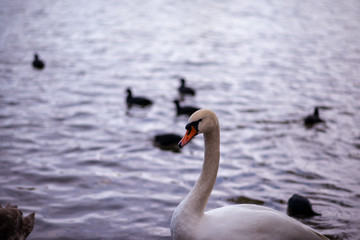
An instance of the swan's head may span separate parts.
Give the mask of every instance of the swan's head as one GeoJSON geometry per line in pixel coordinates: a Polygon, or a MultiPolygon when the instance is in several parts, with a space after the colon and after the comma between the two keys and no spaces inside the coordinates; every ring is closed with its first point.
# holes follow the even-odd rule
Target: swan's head
{"type": "Polygon", "coordinates": [[[190,116],[189,121],[185,128],[187,130],[185,135],[178,144],[180,148],[184,147],[192,138],[198,134],[202,133],[206,133],[210,132],[219,126],[218,119],[216,115],[213,111],[206,109],[200,109],[194,113],[190,116]]]}

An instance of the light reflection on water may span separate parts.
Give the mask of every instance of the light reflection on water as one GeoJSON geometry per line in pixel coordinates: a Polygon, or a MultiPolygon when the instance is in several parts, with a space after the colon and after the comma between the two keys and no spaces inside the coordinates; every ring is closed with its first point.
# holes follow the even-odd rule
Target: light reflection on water
{"type": "Polygon", "coordinates": [[[9,202],[19,205],[25,214],[36,211],[36,226],[28,239],[169,239],[169,223],[173,210],[193,185],[202,165],[203,145],[201,135],[178,154],[155,149],[150,139],[157,133],[168,132],[183,134],[187,117],[175,117],[175,107],[172,101],[177,98],[178,76],[184,76],[197,91],[197,96],[185,98],[185,104],[214,109],[221,121],[221,162],[216,186],[209,201],[208,209],[231,204],[235,201],[260,203],[285,213],[287,200],[294,192],[309,197],[320,216],[301,220],[333,239],[356,239],[359,230],[360,166],[359,102],[360,48],[358,41],[360,35],[359,18],[360,4],[356,1],[339,2],[335,1],[285,1],[274,4],[266,1],[185,2],[175,3],[166,0],[151,2],[62,1],[51,4],[45,1],[2,1],[0,10],[1,33],[0,44],[0,184],[0,205],[9,202]],[[133,108],[126,115],[125,90],[129,86],[136,94],[151,97],[156,104],[146,109],[133,108]],[[322,106],[321,115],[327,122],[307,130],[300,120],[313,110],[313,106],[322,106]],[[44,71],[35,71],[30,64],[34,50],[47,62],[44,71]]]}

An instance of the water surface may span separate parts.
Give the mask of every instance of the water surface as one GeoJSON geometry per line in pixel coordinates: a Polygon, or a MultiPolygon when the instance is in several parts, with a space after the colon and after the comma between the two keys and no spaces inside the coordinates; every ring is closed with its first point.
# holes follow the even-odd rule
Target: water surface
{"type": "Polygon", "coordinates": [[[308,197],[321,216],[300,220],[332,239],[359,239],[360,221],[360,114],[360,4],[357,0],[339,1],[327,0],[315,1],[172,1],[168,0],[144,1],[8,1],[0,2],[0,204],[17,204],[24,213],[36,212],[36,226],[28,239],[170,239],[169,223],[174,209],[196,181],[202,164],[203,144],[201,135],[179,153],[163,151],[154,147],[151,140],[155,134],[166,132],[184,134],[187,117],[175,117],[175,106],[172,102],[177,96],[178,78],[183,75],[197,91],[197,96],[185,98],[183,104],[213,109],[218,115],[221,123],[221,160],[217,182],[208,204],[208,209],[243,202],[261,204],[286,213],[286,201],[295,193],[308,197]],[[126,110],[125,91],[130,86],[135,95],[145,95],[156,103],[150,108],[126,110]],[[304,128],[302,118],[313,111],[314,106],[321,106],[320,113],[326,122],[312,128],[304,128]],[[31,67],[32,56],[35,51],[46,61],[46,68],[39,72],[31,67]]]}

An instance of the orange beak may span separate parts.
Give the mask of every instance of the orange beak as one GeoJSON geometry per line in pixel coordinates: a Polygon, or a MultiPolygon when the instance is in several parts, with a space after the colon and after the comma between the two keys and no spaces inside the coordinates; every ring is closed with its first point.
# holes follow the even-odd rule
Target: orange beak
{"type": "Polygon", "coordinates": [[[197,131],[194,126],[190,126],[192,127],[188,130],[187,131],[185,135],[180,141],[178,145],[181,148],[185,146],[197,133],[197,131]]]}

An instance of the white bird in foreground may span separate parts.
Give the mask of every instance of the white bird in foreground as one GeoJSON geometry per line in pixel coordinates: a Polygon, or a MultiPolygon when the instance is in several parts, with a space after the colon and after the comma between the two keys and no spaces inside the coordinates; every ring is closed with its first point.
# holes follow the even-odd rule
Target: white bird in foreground
{"type": "Polygon", "coordinates": [[[205,149],[203,166],[200,176],[194,186],[189,193],[177,207],[173,214],[170,225],[172,239],[177,240],[210,240],[214,239],[219,240],[263,240],[267,239],[280,240],[321,240],[328,239],[311,228],[282,213],[266,207],[248,204],[231,205],[204,212],[207,202],[215,183],[218,170],[220,154],[220,129],[218,119],[215,113],[210,110],[203,109],[196,112],[189,118],[189,122],[186,126],[187,131],[185,135],[179,143],[179,147],[183,147],[196,135],[200,133],[204,134],[205,149]]]}

